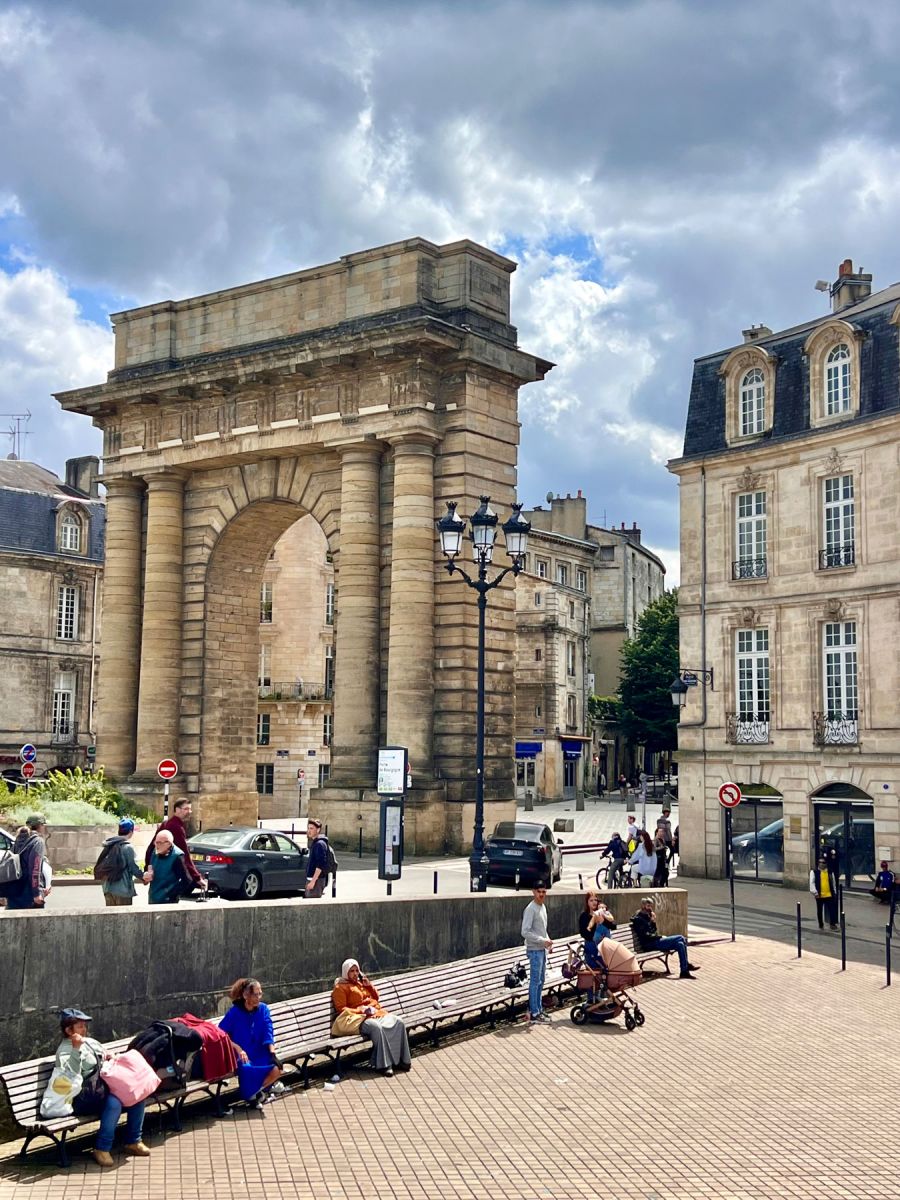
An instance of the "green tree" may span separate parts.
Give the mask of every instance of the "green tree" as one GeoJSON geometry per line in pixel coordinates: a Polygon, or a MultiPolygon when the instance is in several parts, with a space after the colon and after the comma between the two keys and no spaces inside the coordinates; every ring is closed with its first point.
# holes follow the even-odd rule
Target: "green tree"
{"type": "Polygon", "coordinates": [[[677,590],[671,590],[647,607],[639,618],[636,638],[626,641],[622,649],[618,712],[619,728],[632,744],[640,744],[653,753],[674,749],[677,745],[678,711],[672,703],[670,686],[679,671],[679,650],[677,600],[677,590]]]}

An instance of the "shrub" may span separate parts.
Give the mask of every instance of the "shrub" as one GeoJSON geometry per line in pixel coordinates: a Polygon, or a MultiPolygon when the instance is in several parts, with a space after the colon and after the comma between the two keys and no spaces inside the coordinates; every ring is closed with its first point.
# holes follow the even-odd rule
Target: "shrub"
{"type": "Polygon", "coordinates": [[[46,778],[30,787],[27,804],[22,790],[18,789],[9,801],[16,806],[6,810],[10,821],[20,818],[20,824],[31,812],[42,811],[49,817],[53,811],[52,823],[81,825],[114,823],[126,814],[143,820],[156,818],[154,812],[125,798],[105,779],[102,767],[95,772],[76,767],[65,771],[51,771],[46,778]]]}

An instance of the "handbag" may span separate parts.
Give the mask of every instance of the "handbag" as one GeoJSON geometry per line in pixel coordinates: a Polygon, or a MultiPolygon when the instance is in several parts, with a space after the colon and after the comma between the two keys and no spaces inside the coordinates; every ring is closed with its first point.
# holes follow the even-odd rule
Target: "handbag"
{"type": "Polygon", "coordinates": [[[127,1108],[145,1100],[156,1091],[160,1084],[160,1080],[155,1071],[140,1052],[136,1050],[129,1050],[106,1062],[101,1066],[100,1073],[110,1092],[114,1096],[127,1108]]]}
{"type": "Polygon", "coordinates": [[[335,1019],[332,1026],[332,1035],[336,1037],[358,1035],[361,1025],[368,1019],[365,1013],[359,1013],[345,1008],[335,1019]]]}
{"type": "Polygon", "coordinates": [[[58,1118],[73,1115],[73,1101],[82,1089],[82,1076],[69,1068],[55,1066],[41,1101],[40,1114],[42,1118],[58,1118]]]}

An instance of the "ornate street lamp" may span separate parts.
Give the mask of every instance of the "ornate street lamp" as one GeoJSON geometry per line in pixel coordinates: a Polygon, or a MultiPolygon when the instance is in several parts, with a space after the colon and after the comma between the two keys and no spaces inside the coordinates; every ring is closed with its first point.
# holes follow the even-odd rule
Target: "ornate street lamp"
{"type": "Polygon", "coordinates": [[[484,849],[484,757],[485,695],[485,623],[488,592],[499,585],[508,573],[518,576],[523,567],[531,525],[521,514],[522,504],[514,504],[512,515],[502,526],[507,553],[512,562],[491,580],[487,580],[487,568],[492,560],[499,517],[489,508],[489,497],[482,495],[480,506],[470,519],[473,559],[478,569],[477,578],[473,579],[455,561],[461,550],[466,521],[456,513],[457,502],[447,502],[447,515],[436,521],[442,551],[447,559],[446,568],[449,574],[459,574],[478,595],[478,635],[476,733],[476,801],[473,846],[470,858],[470,887],[473,892],[487,891],[488,859],[484,849]]]}
{"type": "Polygon", "coordinates": [[[685,707],[688,690],[698,685],[701,679],[713,691],[714,672],[712,668],[698,670],[684,669],[680,671],[670,686],[673,705],[679,708],[685,707]]]}

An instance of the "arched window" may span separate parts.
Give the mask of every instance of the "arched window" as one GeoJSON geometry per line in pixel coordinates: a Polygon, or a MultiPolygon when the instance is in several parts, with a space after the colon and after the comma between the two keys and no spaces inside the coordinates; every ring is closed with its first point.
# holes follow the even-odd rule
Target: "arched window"
{"type": "Polygon", "coordinates": [[[67,552],[81,553],[81,522],[78,516],[69,509],[62,516],[59,527],[59,542],[60,550],[67,552]]]}
{"type": "Polygon", "coordinates": [[[850,411],[851,405],[851,356],[849,346],[842,342],[832,348],[826,359],[826,415],[831,416],[850,411]]]}
{"type": "Polygon", "coordinates": [[[765,417],[765,381],[763,371],[757,367],[747,371],[740,382],[740,436],[750,436],[763,432],[765,417]]]}

